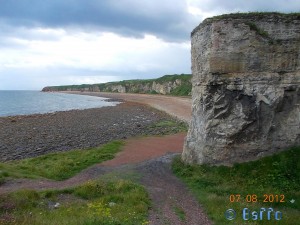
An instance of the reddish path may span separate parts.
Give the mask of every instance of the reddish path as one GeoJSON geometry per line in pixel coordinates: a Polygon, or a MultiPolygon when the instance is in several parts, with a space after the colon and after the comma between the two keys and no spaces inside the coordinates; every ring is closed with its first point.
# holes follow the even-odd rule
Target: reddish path
{"type": "Polygon", "coordinates": [[[122,100],[145,104],[166,112],[169,114],[189,123],[191,119],[191,107],[192,103],[191,98],[187,97],[179,97],[171,96],[157,95],[139,94],[119,93],[115,93],[93,92],[64,92],[66,93],[86,95],[96,96],[103,97],[119,99],[124,99],[122,100]]]}
{"type": "Polygon", "coordinates": [[[186,133],[180,133],[178,134],[163,136],[146,137],[134,138],[126,140],[125,144],[122,150],[114,159],[95,165],[84,170],[80,173],[69,179],[62,181],[56,181],[44,179],[43,180],[17,179],[9,181],[0,186],[0,194],[3,193],[14,191],[25,188],[26,189],[33,189],[37,190],[48,189],[63,189],[69,187],[78,185],[82,183],[100,176],[105,173],[110,172],[116,167],[126,165],[137,164],[149,160],[163,156],[169,153],[181,153],[184,140],[186,133]]]}
{"type": "Polygon", "coordinates": [[[178,134],[163,136],[144,137],[133,139],[127,140],[125,145],[122,151],[113,159],[105,162],[100,165],[107,166],[117,166],[127,164],[135,164],[146,161],[152,159],[158,158],[169,153],[181,153],[184,140],[186,133],[180,133],[178,134]]]}
{"type": "Polygon", "coordinates": [[[149,216],[150,225],[162,225],[166,224],[179,225],[210,225],[211,223],[207,217],[196,199],[179,179],[172,174],[171,167],[171,161],[174,156],[180,154],[186,134],[181,133],[172,135],[153,137],[145,137],[128,139],[125,143],[123,151],[118,154],[115,159],[88,168],[70,179],[63,181],[54,181],[45,179],[41,180],[19,179],[9,181],[0,186],[0,194],[6,193],[22,189],[32,189],[36,190],[55,189],[62,189],[78,185],[92,179],[96,179],[107,173],[114,172],[125,174],[129,171],[135,171],[141,175],[141,182],[147,190],[152,201],[152,207],[149,216]],[[185,220],[181,220],[175,212],[175,208],[181,209],[185,215],[185,220]]]}

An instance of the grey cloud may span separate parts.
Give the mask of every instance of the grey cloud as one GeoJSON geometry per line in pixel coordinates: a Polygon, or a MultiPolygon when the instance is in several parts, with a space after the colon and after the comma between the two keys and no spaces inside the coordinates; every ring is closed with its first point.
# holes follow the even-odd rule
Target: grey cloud
{"type": "MultiPolygon", "coordinates": [[[[143,37],[145,33],[151,34],[168,41],[184,41],[189,40],[190,33],[193,28],[201,22],[201,17],[194,17],[188,13],[187,4],[185,0],[89,0],[84,1],[82,0],[0,0],[0,20],[9,23],[13,26],[19,26],[32,27],[30,26],[42,27],[82,29],[86,31],[94,31],[95,29],[101,31],[110,31],[125,36],[143,37]]],[[[242,12],[253,11],[280,11],[285,12],[300,11],[300,1],[290,0],[253,0],[249,1],[235,0],[201,0],[194,1],[194,5],[198,6],[203,12],[224,13],[240,11],[242,12]]]]}
{"type": "Polygon", "coordinates": [[[241,11],[239,12],[260,11],[277,11],[289,13],[292,12],[299,12],[300,10],[300,1],[292,0],[253,0],[249,1],[237,0],[199,0],[201,1],[194,3],[204,11],[218,11],[222,13],[226,12],[234,12],[241,11]]]}
{"type": "Polygon", "coordinates": [[[90,0],[86,1],[76,0],[0,0],[0,19],[7,21],[11,24],[17,26],[29,26],[64,27],[72,26],[84,29],[92,29],[96,28],[116,32],[122,35],[142,36],[145,33],[149,33],[165,39],[174,40],[185,40],[189,38],[189,34],[195,24],[187,11],[187,5],[185,1],[181,0],[167,0],[163,1],[157,0],[147,0],[143,1],[137,0],[90,0]]]}
{"type": "Polygon", "coordinates": [[[18,27],[9,25],[4,23],[0,23],[0,40],[4,39],[13,42],[14,37],[15,38],[19,38],[23,40],[40,40],[47,41],[47,40],[51,41],[55,41],[60,39],[62,34],[53,32],[48,32],[44,30],[44,32],[39,32],[39,30],[35,29],[31,29],[27,27],[21,26],[18,27]]]}

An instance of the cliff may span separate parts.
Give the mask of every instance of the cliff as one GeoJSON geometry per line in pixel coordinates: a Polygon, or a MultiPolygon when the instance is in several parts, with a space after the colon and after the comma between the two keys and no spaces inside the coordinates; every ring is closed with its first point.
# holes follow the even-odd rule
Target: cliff
{"type": "Polygon", "coordinates": [[[192,47],[191,53],[192,57],[193,88],[192,93],[192,119],[184,147],[182,158],[186,163],[213,164],[231,164],[239,162],[252,160],[281,151],[291,146],[300,145],[300,14],[258,13],[225,15],[207,19],[193,30],[191,37],[192,47]]]}
{"type": "Polygon", "coordinates": [[[130,93],[141,93],[171,95],[191,95],[192,84],[191,83],[191,74],[182,74],[180,75],[166,75],[157,79],[141,80],[128,80],[117,82],[113,82],[98,84],[90,84],[74,85],[58,86],[54,86],[45,87],[41,90],[45,92],[52,91],[78,91],[101,92],[107,92],[130,93]]]}

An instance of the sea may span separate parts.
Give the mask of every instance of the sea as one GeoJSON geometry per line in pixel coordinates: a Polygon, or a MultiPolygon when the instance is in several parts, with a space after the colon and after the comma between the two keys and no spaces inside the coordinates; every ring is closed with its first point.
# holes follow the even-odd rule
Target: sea
{"type": "Polygon", "coordinates": [[[99,108],[109,106],[116,106],[119,102],[109,102],[105,101],[107,98],[83,95],[79,95],[51,92],[29,91],[0,91],[0,117],[22,115],[39,114],[50,113],[58,111],[66,111],[70,110],[79,109],[99,108]]]}

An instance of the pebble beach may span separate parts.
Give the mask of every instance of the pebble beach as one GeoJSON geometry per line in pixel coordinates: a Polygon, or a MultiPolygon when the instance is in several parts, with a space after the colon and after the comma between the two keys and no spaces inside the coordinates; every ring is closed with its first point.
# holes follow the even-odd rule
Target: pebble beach
{"type": "Polygon", "coordinates": [[[75,110],[43,114],[39,114],[20,116],[0,117],[0,162],[34,157],[48,153],[72,150],[73,149],[84,149],[98,146],[113,140],[124,139],[135,136],[144,135],[158,135],[164,133],[164,128],[150,126],[158,122],[172,118],[167,114],[142,104],[127,102],[123,102],[116,106],[81,110],[75,110]]]}

